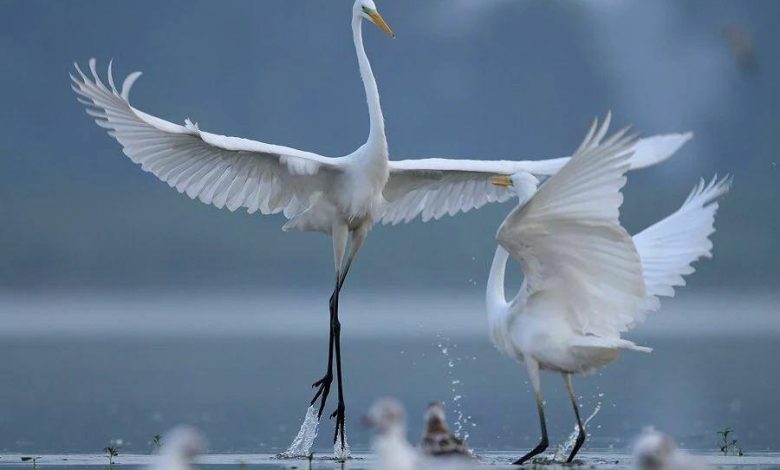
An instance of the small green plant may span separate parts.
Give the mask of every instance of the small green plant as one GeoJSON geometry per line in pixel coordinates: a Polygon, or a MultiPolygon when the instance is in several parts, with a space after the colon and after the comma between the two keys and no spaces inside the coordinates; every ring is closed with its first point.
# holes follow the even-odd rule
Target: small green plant
{"type": "Polygon", "coordinates": [[[160,450],[162,446],[161,435],[157,434],[153,436],[151,443],[154,451],[156,452],[160,450]]]}
{"type": "Polygon", "coordinates": [[[743,451],[739,445],[738,446],[737,440],[731,437],[733,432],[733,431],[730,427],[726,427],[721,431],[716,432],[721,438],[719,445],[719,449],[723,454],[725,456],[731,455],[742,456],[744,455],[743,451]]]}
{"type": "Polygon", "coordinates": [[[32,464],[34,469],[37,468],[37,460],[41,457],[37,456],[33,456],[35,457],[29,456],[23,456],[22,458],[21,456],[21,461],[26,463],[27,462],[31,462],[32,464]]]}
{"type": "Polygon", "coordinates": [[[109,466],[113,465],[113,459],[119,455],[119,449],[117,446],[111,445],[112,446],[104,447],[103,451],[108,459],[109,463],[109,466]]]}

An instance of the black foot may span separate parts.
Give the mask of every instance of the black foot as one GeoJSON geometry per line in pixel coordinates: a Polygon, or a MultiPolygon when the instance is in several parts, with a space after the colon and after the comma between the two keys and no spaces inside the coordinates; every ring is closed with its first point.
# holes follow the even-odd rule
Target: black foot
{"type": "Polygon", "coordinates": [[[548,447],[548,443],[547,439],[543,439],[535,448],[525,455],[513,463],[513,465],[522,465],[529,460],[539,454],[543,453],[548,447]]]}
{"type": "Polygon", "coordinates": [[[336,423],[333,441],[335,445],[339,438],[342,450],[342,452],[345,448],[345,408],[344,403],[340,401],[336,409],[330,416],[331,419],[336,418],[336,423]]]}
{"type": "Polygon", "coordinates": [[[568,458],[566,462],[571,463],[583,444],[586,439],[586,433],[581,431],[578,435],[577,439],[571,453],[568,458]]]}
{"type": "Polygon", "coordinates": [[[330,389],[333,379],[332,374],[328,373],[324,377],[317,381],[312,385],[312,388],[318,388],[318,390],[314,397],[310,402],[310,406],[314,404],[319,397],[321,399],[319,408],[318,413],[318,419],[320,419],[323,413],[326,401],[329,394],[330,389]]]}

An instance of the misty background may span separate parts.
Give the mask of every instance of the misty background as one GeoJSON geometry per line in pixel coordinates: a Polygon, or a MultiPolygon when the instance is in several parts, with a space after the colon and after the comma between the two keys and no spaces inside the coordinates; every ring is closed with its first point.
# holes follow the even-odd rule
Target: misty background
{"type": "MultiPolygon", "coordinates": [[[[173,122],[196,121],[205,130],[337,156],[351,152],[367,139],[368,117],[350,32],[351,0],[0,0],[0,404],[0,452],[98,452],[113,439],[123,438],[122,452],[148,452],[150,437],[182,422],[204,430],[215,452],[278,452],[293,439],[327,359],[327,303],[333,276],[330,240],[319,234],[281,232],[284,217],[230,213],[186,198],[132,163],[113,140],[87,116],[69,86],[73,63],[97,58],[102,73],[112,57],[117,82],[136,69],[144,72],[130,96],[135,107],[173,122]]],[[[398,36],[394,41],[369,24],[364,29],[366,48],[379,84],[392,158],[538,159],[568,155],[577,147],[594,117],[613,111],[613,130],[631,123],[643,135],[693,131],[696,137],[667,163],[629,174],[622,219],[633,234],[676,210],[699,179],[731,173],[735,181],[716,218],[713,259],[698,262],[685,288],[627,337],[655,349],[652,355],[628,354],[602,372],[574,380],[586,416],[598,408],[585,449],[626,450],[635,434],[648,424],[672,434],[684,448],[717,449],[717,431],[729,425],[747,452],[778,450],[779,374],[780,189],[780,55],[780,2],[773,0],[377,0],[378,8],[398,36]]],[[[445,400],[452,419],[458,414],[474,448],[520,452],[539,440],[534,399],[522,368],[496,352],[485,335],[484,288],[495,246],[494,233],[513,202],[427,223],[375,227],[352,269],[341,298],[349,440],[355,449],[367,449],[370,435],[356,423],[378,395],[397,395],[408,407],[412,440],[420,435],[420,412],[431,399],[445,400]]],[[[574,425],[562,380],[547,373],[543,378],[552,443],[564,440],[574,425]]],[[[317,452],[331,452],[332,423],[323,422],[317,452]]]]}
{"type": "MultiPolygon", "coordinates": [[[[367,133],[367,112],[349,29],[351,0],[317,1],[282,0],[69,2],[0,0],[0,25],[0,205],[0,288],[12,292],[79,290],[238,289],[250,292],[309,288],[326,294],[332,282],[330,240],[318,234],[282,233],[283,217],[231,213],[192,201],[140,170],[123,155],[118,144],[91,121],[68,86],[73,62],[96,57],[102,71],[112,57],[117,81],[136,69],[144,72],[130,98],[136,107],[177,123],[189,117],[208,130],[340,157],[363,143],[367,133]]],[[[714,260],[702,263],[689,283],[695,288],[774,289],[780,279],[778,160],[780,117],[777,1],[649,1],[391,0],[377,4],[399,37],[392,41],[375,28],[364,28],[367,50],[379,84],[392,159],[435,157],[487,159],[526,159],[570,155],[594,118],[612,110],[616,127],[631,124],[644,135],[693,130],[696,138],[665,164],[630,175],[622,218],[633,233],[675,210],[699,178],[732,173],[735,183],[718,216],[714,260]]],[[[351,292],[403,289],[482,289],[494,248],[493,234],[512,202],[429,223],[375,228],[355,265],[348,286],[351,292]]]]}

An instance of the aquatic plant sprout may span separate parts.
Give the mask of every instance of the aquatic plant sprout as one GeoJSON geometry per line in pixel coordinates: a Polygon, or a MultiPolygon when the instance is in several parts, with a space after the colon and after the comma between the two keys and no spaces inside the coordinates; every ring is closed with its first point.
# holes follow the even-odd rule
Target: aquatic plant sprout
{"type": "Polygon", "coordinates": [[[119,455],[119,449],[117,446],[111,445],[112,446],[104,447],[103,451],[108,459],[109,466],[113,465],[113,459],[119,455]]]}
{"type": "Polygon", "coordinates": [[[744,456],[744,452],[738,444],[736,439],[731,438],[733,431],[730,427],[726,427],[721,431],[716,432],[722,438],[719,444],[719,448],[725,457],[726,456],[732,455],[739,456],[744,456]]]}

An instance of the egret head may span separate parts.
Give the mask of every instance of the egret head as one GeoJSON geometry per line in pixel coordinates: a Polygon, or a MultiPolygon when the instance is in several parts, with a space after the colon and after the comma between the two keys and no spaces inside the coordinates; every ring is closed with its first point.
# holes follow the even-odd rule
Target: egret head
{"type": "Polygon", "coordinates": [[[517,196],[520,198],[522,202],[535,192],[539,184],[539,180],[531,174],[526,172],[520,172],[510,175],[496,175],[491,178],[491,183],[496,186],[509,189],[517,196]]]}
{"type": "Polygon", "coordinates": [[[355,14],[375,24],[387,34],[391,37],[395,39],[395,34],[379,13],[373,0],[356,0],[354,6],[355,14]]]}
{"type": "Polygon", "coordinates": [[[392,398],[385,398],[380,400],[373,405],[365,419],[366,424],[376,430],[377,434],[384,435],[398,433],[403,433],[405,429],[405,412],[403,406],[400,402],[392,398]]]}

